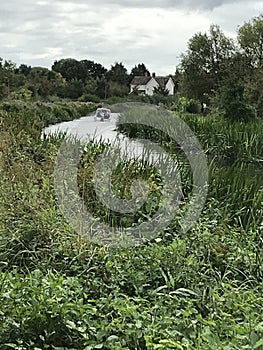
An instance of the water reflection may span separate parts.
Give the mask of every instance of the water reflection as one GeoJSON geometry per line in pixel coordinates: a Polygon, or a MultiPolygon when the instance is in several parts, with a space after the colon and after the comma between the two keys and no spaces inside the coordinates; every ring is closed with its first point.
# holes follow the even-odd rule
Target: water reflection
{"type": "Polygon", "coordinates": [[[76,137],[84,143],[93,140],[101,141],[106,143],[110,142],[114,147],[118,147],[124,153],[126,158],[135,159],[133,158],[142,159],[146,159],[151,164],[158,160],[158,152],[155,150],[149,151],[149,144],[142,140],[138,141],[132,140],[117,132],[116,125],[119,113],[111,113],[111,117],[109,120],[101,121],[96,121],[93,115],[89,116],[85,116],[79,119],[67,122],[63,122],[58,124],[52,125],[44,129],[42,135],[56,135],[62,133],[66,133],[66,135],[76,137]]]}

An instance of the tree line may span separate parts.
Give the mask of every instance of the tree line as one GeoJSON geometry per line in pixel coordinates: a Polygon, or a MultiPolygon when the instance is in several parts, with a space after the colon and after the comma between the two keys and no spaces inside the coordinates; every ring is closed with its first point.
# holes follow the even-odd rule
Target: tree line
{"type": "MultiPolygon", "coordinates": [[[[248,119],[256,116],[263,117],[263,13],[238,27],[236,39],[228,38],[218,25],[212,25],[207,33],[197,33],[188,41],[187,50],[181,55],[179,64],[176,68],[173,78],[178,88],[174,99],[182,97],[199,102],[205,102],[211,109],[220,111],[225,117],[248,119]]],[[[12,62],[0,58],[0,99],[11,98],[28,100],[32,99],[56,97],[76,100],[97,102],[112,97],[123,98],[129,96],[129,85],[135,75],[151,74],[144,63],[136,64],[129,73],[122,62],[116,62],[108,71],[102,64],[89,60],[77,60],[73,58],[67,58],[55,61],[50,69],[42,67],[33,67],[23,64],[18,67],[12,62]]],[[[158,96],[166,93],[160,89],[155,92],[158,96]]]]}
{"type": "Polygon", "coordinates": [[[54,62],[51,69],[43,67],[33,67],[23,64],[17,67],[15,63],[0,58],[0,100],[8,97],[29,99],[34,98],[46,98],[52,96],[57,96],[61,98],[79,99],[96,102],[102,99],[114,96],[121,97],[129,95],[129,84],[135,75],[143,75],[147,72],[149,72],[143,63],[136,65],[129,74],[127,70],[122,63],[116,63],[108,70],[99,63],[89,60],[78,60],[71,58],[62,59],[54,62]]]}
{"type": "Polygon", "coordinates": [[[181,56],[181,61],[177,73],[179,76],[181,94],[187,97],[204,101],[223,111],[224,116],[235,119],[240,118],[244,119],[255,116],[263,117],[263,13],[238,28],[236,40],[227,37],[217,25],[212,25],[208,34],[197,33],[189,40],[187,52],[181,56]]]}

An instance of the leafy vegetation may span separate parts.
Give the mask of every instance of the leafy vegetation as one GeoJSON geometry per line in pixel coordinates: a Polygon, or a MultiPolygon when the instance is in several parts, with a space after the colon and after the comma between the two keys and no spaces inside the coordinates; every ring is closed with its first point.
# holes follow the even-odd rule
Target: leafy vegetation
{"type": "MultiPolygon", "coordinates": [[[[136,65],[129,75],[122,63],[116,63],[108,72],[102,65],[86,60],[63,59],[54,63],[52,70],[22,65],[17,68],[12,62],[0,60],[0,281],[0,349],[7,350],[88,350],[99,349],[126,350],[185,349],[190,350],[263,349],[263,325],[261,311],[263,303],[263,244],[262,233],[263,193],[262,164],[263,158],[262,75],[262,15],[238,28],[238,45],[227,38],[218,26],[212,26],[209,34],[197,34],[191,40],[176,75],[179,85],[177,96],[167,96],[160,90],[153,96],[128,96],[128,83],[134,76],[148,71],[144,64],[136,65]],[[168,227],[152,240],[137,247],[114,250],[91,242],[76,233],[66,221],[59,210],[54,184],[54,168],[59,148],[65,136],[55,135],[41,138],[42,129],[51,124],[71,120],[90,113],[107,102],[114,103],[127,100],[159,104],[168,107],[185,121],[197,136],[208,158],[209,170],[209,188],[206,202],[200,218],[194,227],[184,234],[179,229],[179,221],[184,212],[182,206],[168,227]],[[208,105],[208,113],[200,116],[201,104],[204,100],[208,105]]],[[[88,209],[99,219],[114,226],[127,227],[150,217],[158,207],[162,189],[161,179],[155,168],[137,160],[120,163],[112,176],[115,196],[131,199],[131,183],[141,177],[148,185],[150,192],[145,205],[133,215],[125,215],[105,209],[96,194],[92,177],[95,161],[109,145],[95,141],[86,145],[79,167],[78,177],[79,191],[88,209]]],[[[145,138],[158,143],[169,152],[176,155],[183,165],[180,173],[185,201],[191,195],[192,179],[189,166],[178,145],[164,133],[144,125],[126,123],[124,118],[118,127],[121,132],[133,138],[145,138]]]]}
{"type": "MultiPolygon", "coordinates": [[[[61,137],[53,137],[43,140],[39,137],[43,124],[50,121],[48,113],[43,113],[42,121],[36,111],[36,104],[29,105],[23,110],[5,106],[1,113],[0,243],[1,281],[0,345],[2,349],[213,349],[261,349],[263,336],[262,320],[260,311],[262,304],[262,182],[260,162],[250,169],[245,161],[255,154],[262,159],[262,146],[248,142],[247,148],[239,149],[245,137],[237,129],[245,126],[244,134],[251,138],[256,131],[255,140],[262,141],[260,124],[230,124],[218,118],[210,119],[188,115],[182,116],[199,136],[204,147],[215,155],[224,154],[225,141],[219,142],[218,130],[227,144],[242,153],[243,160],[230,165],[234,152],[227,154],[226,158],[210,161],[210,189],[208,199],[201,218],[197,225],[185,235],[179,234],[176,221],[156,239],[144,245],[132,249],[112,250],[92,244],[76,234],[64,220],[57,206],[53,185],[53,168],[59,146],[62,141],[61,137]]],[[[91,194],[90,169],[95,158],[106,145],[94,143],[89,145],[83,159],[84,173],[80,170],[79,176],[85,185],[87,194],[91,194]]],[[[126,196],[129,183],[120,180],[124,171],[129,180],[137,178],[140,165],[135,163],[116,172],[116,187],[126,196]]],[[[145,179],[150,178],[153,186],[159,182],[151,176],[153,170],[149,169],[144,173],[145,179]]],[[[40,104],[38,111],[48,109],[45,104],[40,104]]]]}

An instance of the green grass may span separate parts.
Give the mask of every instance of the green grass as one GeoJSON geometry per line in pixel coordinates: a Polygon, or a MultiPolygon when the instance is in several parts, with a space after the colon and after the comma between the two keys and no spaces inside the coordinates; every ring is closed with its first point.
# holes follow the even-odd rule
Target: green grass
{"type": "MultiPolygon", "coordinates": [[[[197,224],[184,235],[177,230],[177,218],[157,239],[135,248],[113,250],[93,244],[76,234],[66,222],[59,210],[53,183],[53,174],[56,156],[63,138],[53,137],[43,140],[39,137],[42,125],[28,106],[27,111],[0,112],[1,141],[0,148],[0,349],[32,350],[43,349],[71,350],[96,349],[151,349],[201,349],[263,349],[263,327],[261,311],[263,302],[262,265],[262,180],[260,162],[250,162],[255,158],[261,158],[262,149],[253,147],[260,142],[256,139],[246,154],[243,147],[233,161],[232,157],[218,157],[225,142],[212,144],[217,140],[209,130],[209,119],[204,121],[201,117],[190,121],[190,126],[204,136],[201,143],[209,145],[215,157],[209,163],[210,180],[208,198],[201,217],[197,224]]],[[[88,197],[93,191],[91,178],[94,160],[107,145],[89,144],[79,171],[80,191],[95,207],[98,217],[105,216],[105,211],[99,212],[100,204],[95,197],[88,197]]],[[[116,170],[116,193],[126,198],[130,197],[129,183],[143,171],[144,180],[150,179],[152,186],[158,184],[158,177],[151,177],[155,170],[134,161],[116,170]],[[128,181],[123,181],[123,173],[129,174],[128,181]]],[[[243,126],[252,141],[252,130],[258,139],[261,131],[257,122],[243,126]]],[[[192,188],[187,169],[182,175],[186,193],[192,188]]],[[[211,119],[211,130],[225,123],[211,119]]],[[[243,145],[243,135],[239,141],[236,137],[235,145],[243,145]]],[[[152,196],[152,200],[158,198],[158,187],[152,196]]],[[[225,134],[230,135],[230,131],[225,127],[225,134]]]]}
{"type": "Polygon", "coordinates": [[[263,120],[259,118],[249,122],[235,121],[230,122],[222,117],[185,115],[181,117],[190,127],[198,137],[206,153],[220,158],[243,161],[250,162],[258,162],[262,164],[263,160],[263,120]]]}
{"type": "MultiPolygon", "coordinates": [[[[252,162],[262,164],[263,160],[263,120],[259,118],[246,123],[242,121],[230,121],[218,116],[202,116],[190,114],[179,114],[179,116],[191,129],[197,137],[201,145],[204,152],[209,156],[232,161],[237,161],[252,162]]],[[[162,123],[165,124],[165,114],[160,110],[156,109],[153,114],[149,114],[149,108],[145,111],[141,108],[134,109],[131,111],[127,110],[120,118],[121,123],[119,126],[119,130],[131,137],[138,138],[147,138],[153,141],[161,143],[171,150],[179,146],[167,135],[160,131],[146,125],[139,125],[142,117],[144,115],[156,121],[156,126],[159,123],[158,118],[162,117],[162,123]],[[139,122],[135,124],[128,123],[131,118],[139,122]]],[[[173,123],[170,119],[168,130],[174,132],[179,129],[175,118],[173,123]]]]}

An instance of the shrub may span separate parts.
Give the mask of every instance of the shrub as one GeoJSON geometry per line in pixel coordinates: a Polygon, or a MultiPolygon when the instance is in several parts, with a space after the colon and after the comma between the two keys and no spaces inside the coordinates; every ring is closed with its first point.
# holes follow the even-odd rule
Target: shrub
{"type": "Polygon", "coordinates": [[[100,102],[100,98],[96,95],[92,94],[87,94],[89,93],[82,95],[79,99],[79,101],[84,102],[91,102],[98,103],[100,102]]]}
{"type": "Polygon", "coordinates": [[[187,103],[186,108],[186,112],[194,114],[200,114],[201,110],[201,105],[199,101],[192,99],[190,99],[187,103]]]}
{"type": "Polygon", "coordinates": [[[177,101],[172,105],[171,110],[181,113],[187,112],[193,114],[197,114],[201,112],[201,105],[199,101],[194,99],[188,99],[184,97],[179,97],[177,101]]]}
{"type": "Polygon", "coordinates": [[[224,107],[224,116],[229,119],[234,120],[242,120],[247,121],[256,117],[256,112],[255,108],[248,104],[244,101],[234,100],[224,107]]]}

